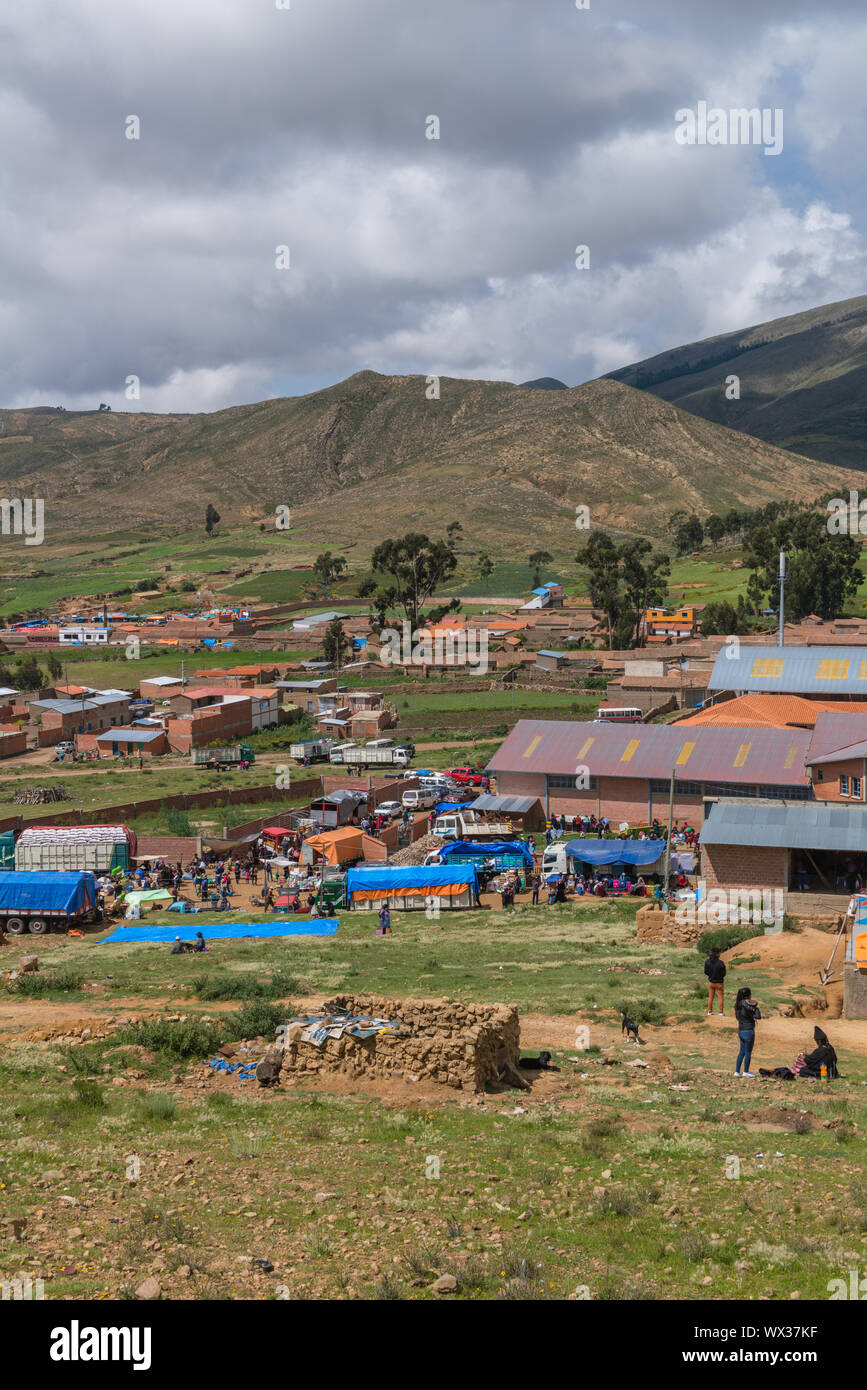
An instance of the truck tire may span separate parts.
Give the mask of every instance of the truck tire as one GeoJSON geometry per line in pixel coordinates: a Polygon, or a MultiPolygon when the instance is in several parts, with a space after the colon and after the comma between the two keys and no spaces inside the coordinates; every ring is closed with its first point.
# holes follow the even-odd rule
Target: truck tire
{"type": "Polygon", "coordinates": [[[48,922],[45,919],[37,918],[30,919],[28,925],[30,933],[37,935],[47,934],[50,929],[48,922]]]}
{"type": "Polygon", "coordinates": [[[19,935],[25,933],[25,923],[21,918],[12,916],[5,921],[5,931],[11,935],[19,935]]]}

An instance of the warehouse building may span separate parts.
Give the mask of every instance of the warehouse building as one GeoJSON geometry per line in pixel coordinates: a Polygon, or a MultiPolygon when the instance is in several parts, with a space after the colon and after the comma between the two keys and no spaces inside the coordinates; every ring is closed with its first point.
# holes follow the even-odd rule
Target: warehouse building
{"type": "Polygon", "coordinates": [[[731,693],[738,695],[759,692],[790,694],[844,701],[867,699],[867,647],[822,646],[773,648],[738,643],[725,646],[717,655],[708,685],[709,696],[731,693]]]}
{"type": "Polygon", "coordinates": [[[517,724],[488,765],[488,772],[496,775],[498,795],[539,797],[546,814],[607,816],[612,824],[642,825],[667,820],[670,778],[675,773],[675,818],[698,827],[703,823],[705,803],[724,797],[744,799],[812,800],[814,786],[805,766],[815,730],[683,729],[679,726],[591,723],[522,720],[517,724]]]}

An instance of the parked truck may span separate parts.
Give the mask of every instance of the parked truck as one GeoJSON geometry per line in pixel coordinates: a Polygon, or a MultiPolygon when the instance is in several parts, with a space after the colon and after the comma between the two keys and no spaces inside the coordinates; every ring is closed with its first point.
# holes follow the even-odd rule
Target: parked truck
{"type": "Polygon", "coordinates": [[[441,838],[470,841],[488,839],[501,841],[510,840],[514,834],[514,829],[509,822],[487,822],[471,809],[467,808],[459,812],[448,812],[437,817],[432,833],[441,838]]]}
{"type": "Polygon", "coordinates": [[[291,757],[298,763],[303,763],[308,759],[311,763],[325,761],[329,761],[334,742],[332,739],[322,738],[324,739],[312,739],[295,742],[290,744],[289,752],[291,757]]]}
{"type": "Polygon", "coordinates": [[[101,875],[111,873],[116,869],[127,870],[137,847],[135,833],[122,825],[85,825],[73,826],[39,825],[28,827],[22,831],[15,845],[15,869],[19,871],[42,871],[59,873],[84,872],[101,875]]]}
{"type": "Polygon", "coordinates": [[[54,930],[67,930],[103,920],[98,904],[98,890],[94,874],[89,872],[10,871],[0,872],[0,927],[11,936],[27,933],[42,935],[54,930]]]}
{"type": "Polygon", "coordinates": [[[377,766],[382,765],[408,767],[412,754],[402,746],[385,748],[371,746],[341,745],[331,750],[329,762],[350,765],[377,766]]]}
{"type": "Polygon", "coordinates": [[[222,769],[234,767],[238,767],[243,763],[252,764],[255,760],[254,752],[250,746],[244,743],[230,745],[194,748],[190,752],[190,761],[192,766],[200,768],[217,768],[222,769]]]}

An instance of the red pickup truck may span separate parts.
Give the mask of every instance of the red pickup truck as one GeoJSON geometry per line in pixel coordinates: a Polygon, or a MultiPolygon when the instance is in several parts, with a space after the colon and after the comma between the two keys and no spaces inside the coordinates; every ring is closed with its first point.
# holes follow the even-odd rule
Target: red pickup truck
{"type": "Polygon", "coordinates": [[[484,775],[476,771],[470,767],[459,768],[451,769],[448,774],[455,782],[459,784],[481,786],[484,780],[484,775]]]}

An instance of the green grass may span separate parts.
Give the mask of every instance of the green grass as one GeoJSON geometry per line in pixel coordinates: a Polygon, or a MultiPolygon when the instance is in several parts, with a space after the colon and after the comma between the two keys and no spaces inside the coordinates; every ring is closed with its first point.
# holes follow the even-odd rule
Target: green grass
{"type": "MultiPolygon", "coordinates": [[[[40,947],[45,972],[78,967],[96,987],[91,1005],[114,1015],[118,996],[164,1009],[168,990],[182,1022],[160,1015],[106,1040],[64,1049],[11,1041],[0,1058],[0,1173],[5,1211],[30,1216],[27,1261],[46,1277],[46,1297],[130,1297],[158,1252],[163,1297],[206,1299],[302,1298],[432,1299],[435,1278],[452,1273],[461,1301],[566,1299],[583,1290],[594,1300],[828,1297],[827,1282],[857,1265],[867,1229],[865,1058],[840,1049],[845,1080],[830,1087],[739,1086],[697,1049],[705,1006],[695,991],[701,964],[693,951],[636,942],[630,906],[594,903],[561,910],[449,913],[434,939],[423,914],[394,914],[394,936],[376,939],[373,914],[347,914],[336,938],[219,942],[207,973],[219,998],[196,996],[203,965],[158,946],[111,946],[52,938],[40,947]],[[320,1092],[308,1083],[270,1093],[227,1076],[198,1089],[202,1061],[222,1037],[270,1029],[281,1010],[262,996],[239,1012],[226,978],[289,988],[302,977],[323,1000],[336,991],[440,995],[471,1001],[505,1000],[528,1012],[590,1021],[591,1049],[552,1047],[559,1072],[544,1097],[489,1093],[480,1106],[461,1103],[445,1088],[425,1093],[408,1086],[385,1101],[360,1087],[355,1094],[320,1092]],[[631,1070],[616,1027],[621,1003],[650,1011],[642,1060],[666,1053],[674,1068],[631,1070]],[[781,1135],[747,1131],[761,1104],[807,1110],[816,1118],[781,1135]],[[71,1211],[49,1202],[37,1184],[50,1168],[61,1171],[50,1183],[82,1204],[71,1211]],[[597,1038],[620,1065],[601,1067],[597,1038]],[[230,1007],[208,1023],[208,1010],[228,995],[230,1007]],[[677,1032],[677,1018],[695,1025],[688,1035],[677,1032]]],[[[752,967],[749,978],[769,1014],[785,996],[785,986],[752,967]]],[[[0,1237],[0,1267],[13,1267],[21,1251],[0,1237]]]]}

